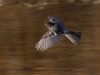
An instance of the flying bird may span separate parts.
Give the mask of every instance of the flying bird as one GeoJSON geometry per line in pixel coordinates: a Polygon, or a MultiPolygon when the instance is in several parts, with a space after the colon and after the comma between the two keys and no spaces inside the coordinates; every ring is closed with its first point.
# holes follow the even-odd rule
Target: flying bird
{"type": "Polygon", "coordinates": [[[35,44],[37,46],[34,48],[37,48],[37,50],[43,51],[53,47],[57,45],[59,43],[60,43],[64,35],[65,36],[72,42],[72,43],[77,44],[79,41],[82,35],[81,36],[81,32],[67,30],[64,25],[62,21],[58,18],[56,16],[50,15],[48,17],[49,21],[45,22],[44,25],[50,30],[44,34],[40,40],[40,41],[35,44]]]}

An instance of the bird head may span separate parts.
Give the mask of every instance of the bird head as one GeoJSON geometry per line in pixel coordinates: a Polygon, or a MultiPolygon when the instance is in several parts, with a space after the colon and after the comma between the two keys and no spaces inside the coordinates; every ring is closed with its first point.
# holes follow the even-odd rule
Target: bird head
{"type": "Polygon", "coordinates": [[[44,23],[44,25],[48,27],[52,27],[55,26],[55,23],[49,22],[50,21],[44,23]]]}

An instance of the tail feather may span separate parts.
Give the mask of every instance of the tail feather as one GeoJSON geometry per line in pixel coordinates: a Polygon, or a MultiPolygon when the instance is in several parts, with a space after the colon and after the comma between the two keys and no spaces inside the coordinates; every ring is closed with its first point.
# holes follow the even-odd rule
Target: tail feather
{"type": "Polygon", "coordinates": [[[75,44],[77,44],[81,38],[82,34],[81,36],[81,32],[68,31],[67,31],[65,35],[67,38],[75,44]]]}

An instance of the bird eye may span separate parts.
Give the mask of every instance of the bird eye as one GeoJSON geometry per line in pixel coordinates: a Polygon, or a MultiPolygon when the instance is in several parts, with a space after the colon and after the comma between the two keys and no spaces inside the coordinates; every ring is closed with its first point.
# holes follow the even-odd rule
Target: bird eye
{"type": "Polygon", "coordinates": [[[51,26],[54,26],[55,24],[56,23],[49,22],[47,23],[51,26]]]}

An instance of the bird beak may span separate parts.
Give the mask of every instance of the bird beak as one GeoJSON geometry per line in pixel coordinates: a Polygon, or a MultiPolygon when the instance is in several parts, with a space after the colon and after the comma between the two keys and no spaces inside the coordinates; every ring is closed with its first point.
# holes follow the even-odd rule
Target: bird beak
{"type": "Polygon", "coordinates": [[[45,22],[44,25],[47,26],[48,22],[45,22]]]}

